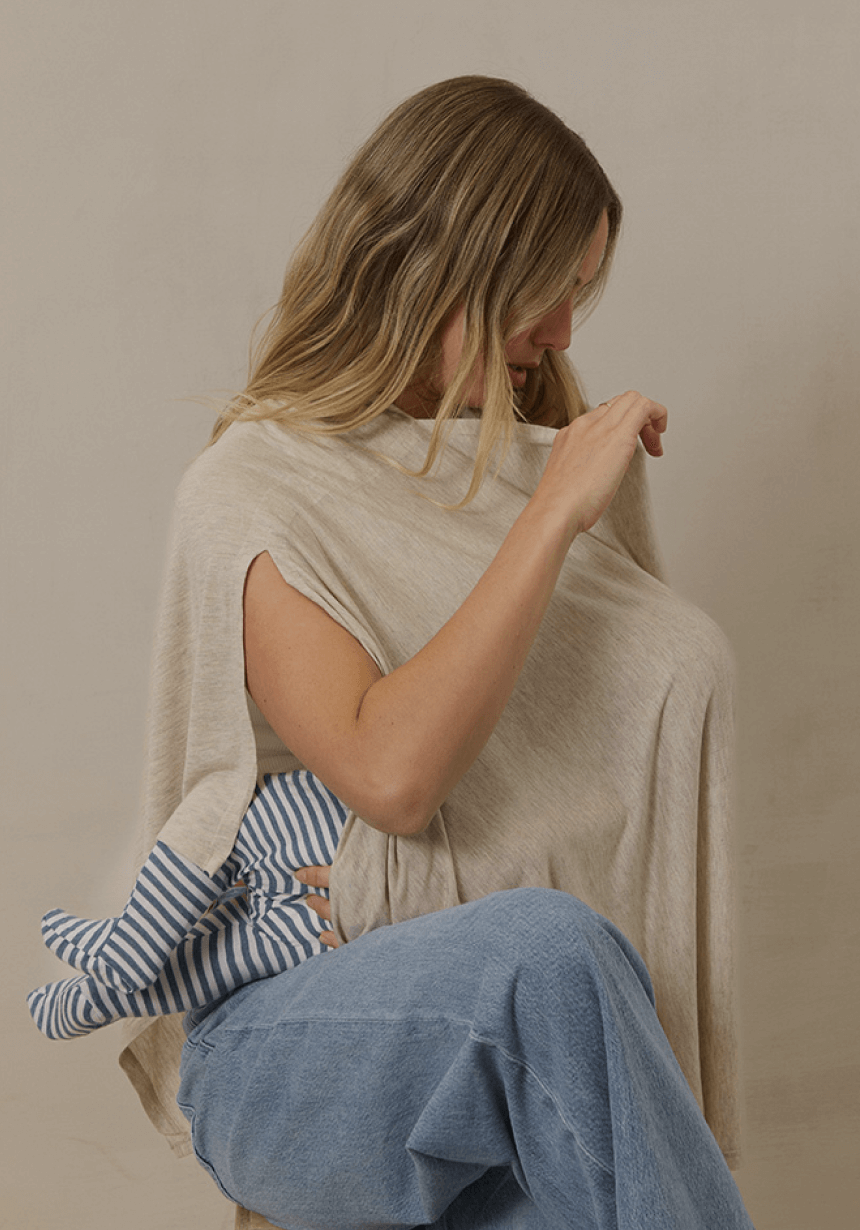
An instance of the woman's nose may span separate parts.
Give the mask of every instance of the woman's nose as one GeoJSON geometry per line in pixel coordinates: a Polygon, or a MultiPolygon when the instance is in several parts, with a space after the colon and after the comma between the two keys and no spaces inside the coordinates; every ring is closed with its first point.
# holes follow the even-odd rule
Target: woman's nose
{"type": "Polygon", "coordinates": [[[532,343],[538,348],[548,348],[560,351],[566,350],[570,345],[572,333],[573,295],[538,321],[531,334],[532,343]]]}

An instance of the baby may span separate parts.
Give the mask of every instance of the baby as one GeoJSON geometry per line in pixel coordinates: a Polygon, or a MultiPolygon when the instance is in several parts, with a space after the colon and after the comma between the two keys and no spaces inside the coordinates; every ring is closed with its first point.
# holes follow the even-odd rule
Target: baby
{"type": "Polygon", "coordinates": [[[231,856],[212,877],[160,841],[143,865],[124,911],[116,918],[85,920],[55,909],[44,916],[42,930],[46,946],[83,975],[44,986],[28,995],[29,1010],[39,1029],[51,1039],[66,1039],[83,1035],[125,1016],[152,1016],[194,1009],[216,1001],[247,982],[279,973],[326,949],[319,936],[327,926],[306,903],[308,888],[293,877],[299,867],[332,864],[348,811],[309,771],[302,771],[265,777],[245,814],[231,856]]]}

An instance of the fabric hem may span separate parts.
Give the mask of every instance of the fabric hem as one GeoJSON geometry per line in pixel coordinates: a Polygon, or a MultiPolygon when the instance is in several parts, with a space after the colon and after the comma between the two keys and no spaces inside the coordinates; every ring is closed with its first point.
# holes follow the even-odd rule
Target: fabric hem
{"type": "MultiPolygon", "coordinates": [[[[141,1057],[135,1052],[138,1042],[148,1030],[144,1029],[140,1035],[127,1044],[118,1056],[118,1064],[132,1085],[148,1118],[156,1129],[166,1140],[175,1156],[181,1158],[193,1155],[193,1146],[189,1128],[183,1123],[179,1123],[171,1114],[165,1099],[160,1097],[141,1057]]],[[[142,1046],[147,1047],[147,1043],[143,1041],[142,1046]]]]}

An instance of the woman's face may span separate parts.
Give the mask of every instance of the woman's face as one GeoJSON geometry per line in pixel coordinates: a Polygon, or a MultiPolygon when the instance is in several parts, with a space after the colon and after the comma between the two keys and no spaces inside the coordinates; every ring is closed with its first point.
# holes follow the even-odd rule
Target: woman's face
{"type": "MultiPolygon", "coordinates": [[[[600,266],[608,238],[608,217],[604,211],[593,239],[580,267],[574,290],[566,300],[508,342],[505,352],[512,385],[519,390],[526,385],[527,369],[538,367],[546,350],[566,350],[570,344],[573,312],[579,289],[592,279],[600,266]]],[[[447,389],[459,365],[463,344],[465,307],[461,306],[453,312],[444,326],[440,337],[441,355],[439,387],[447,389]]],[[[399,408],[416,417],[433,417],[436,408],[433,401],[409,388],[395,402],[399,408]]],[[[475,367],[472,382],[467,395],[468,405],[476,409],[482,408],[484,397],[484,376],[483,363],[479,361],[475,367]]]]}

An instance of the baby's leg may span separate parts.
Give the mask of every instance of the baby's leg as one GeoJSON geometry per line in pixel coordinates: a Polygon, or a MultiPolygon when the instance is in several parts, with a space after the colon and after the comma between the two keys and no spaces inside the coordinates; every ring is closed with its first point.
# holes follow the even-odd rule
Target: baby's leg
{"type": "MultiPolygon", "coordinates": [[[[39,1029],[51,1039],[68,1039],[81,1036],[123,1017],[154,1016],[189,1010],[216,1001],[243,984],[287,970],[301,959],[296,949],[309,956],[310,935],[300,945],[281,942],[249,920],[246,902],[240,897],[223,902],[198,922],[151,985],[129,993],[107,986],[90,974],[50,984],[32,992],[28,998],[30,1012],[39,1029]]],[[[317,951],[323,951],[322,942],[317,941],[317,951]]]]}
{"type": "Polygon", "coordinates": [[[128,993],[153,984],[171,954],[227,886],[232,865],[228,861],[213,878],[162,842],[158,842],[142,868],[125,909],[119,917],[96,920],[82,919],[59,910],[53,910],[44,916],[42,930],[47,947],[73,967],[93,975],[106,985],[128,993]]]}

